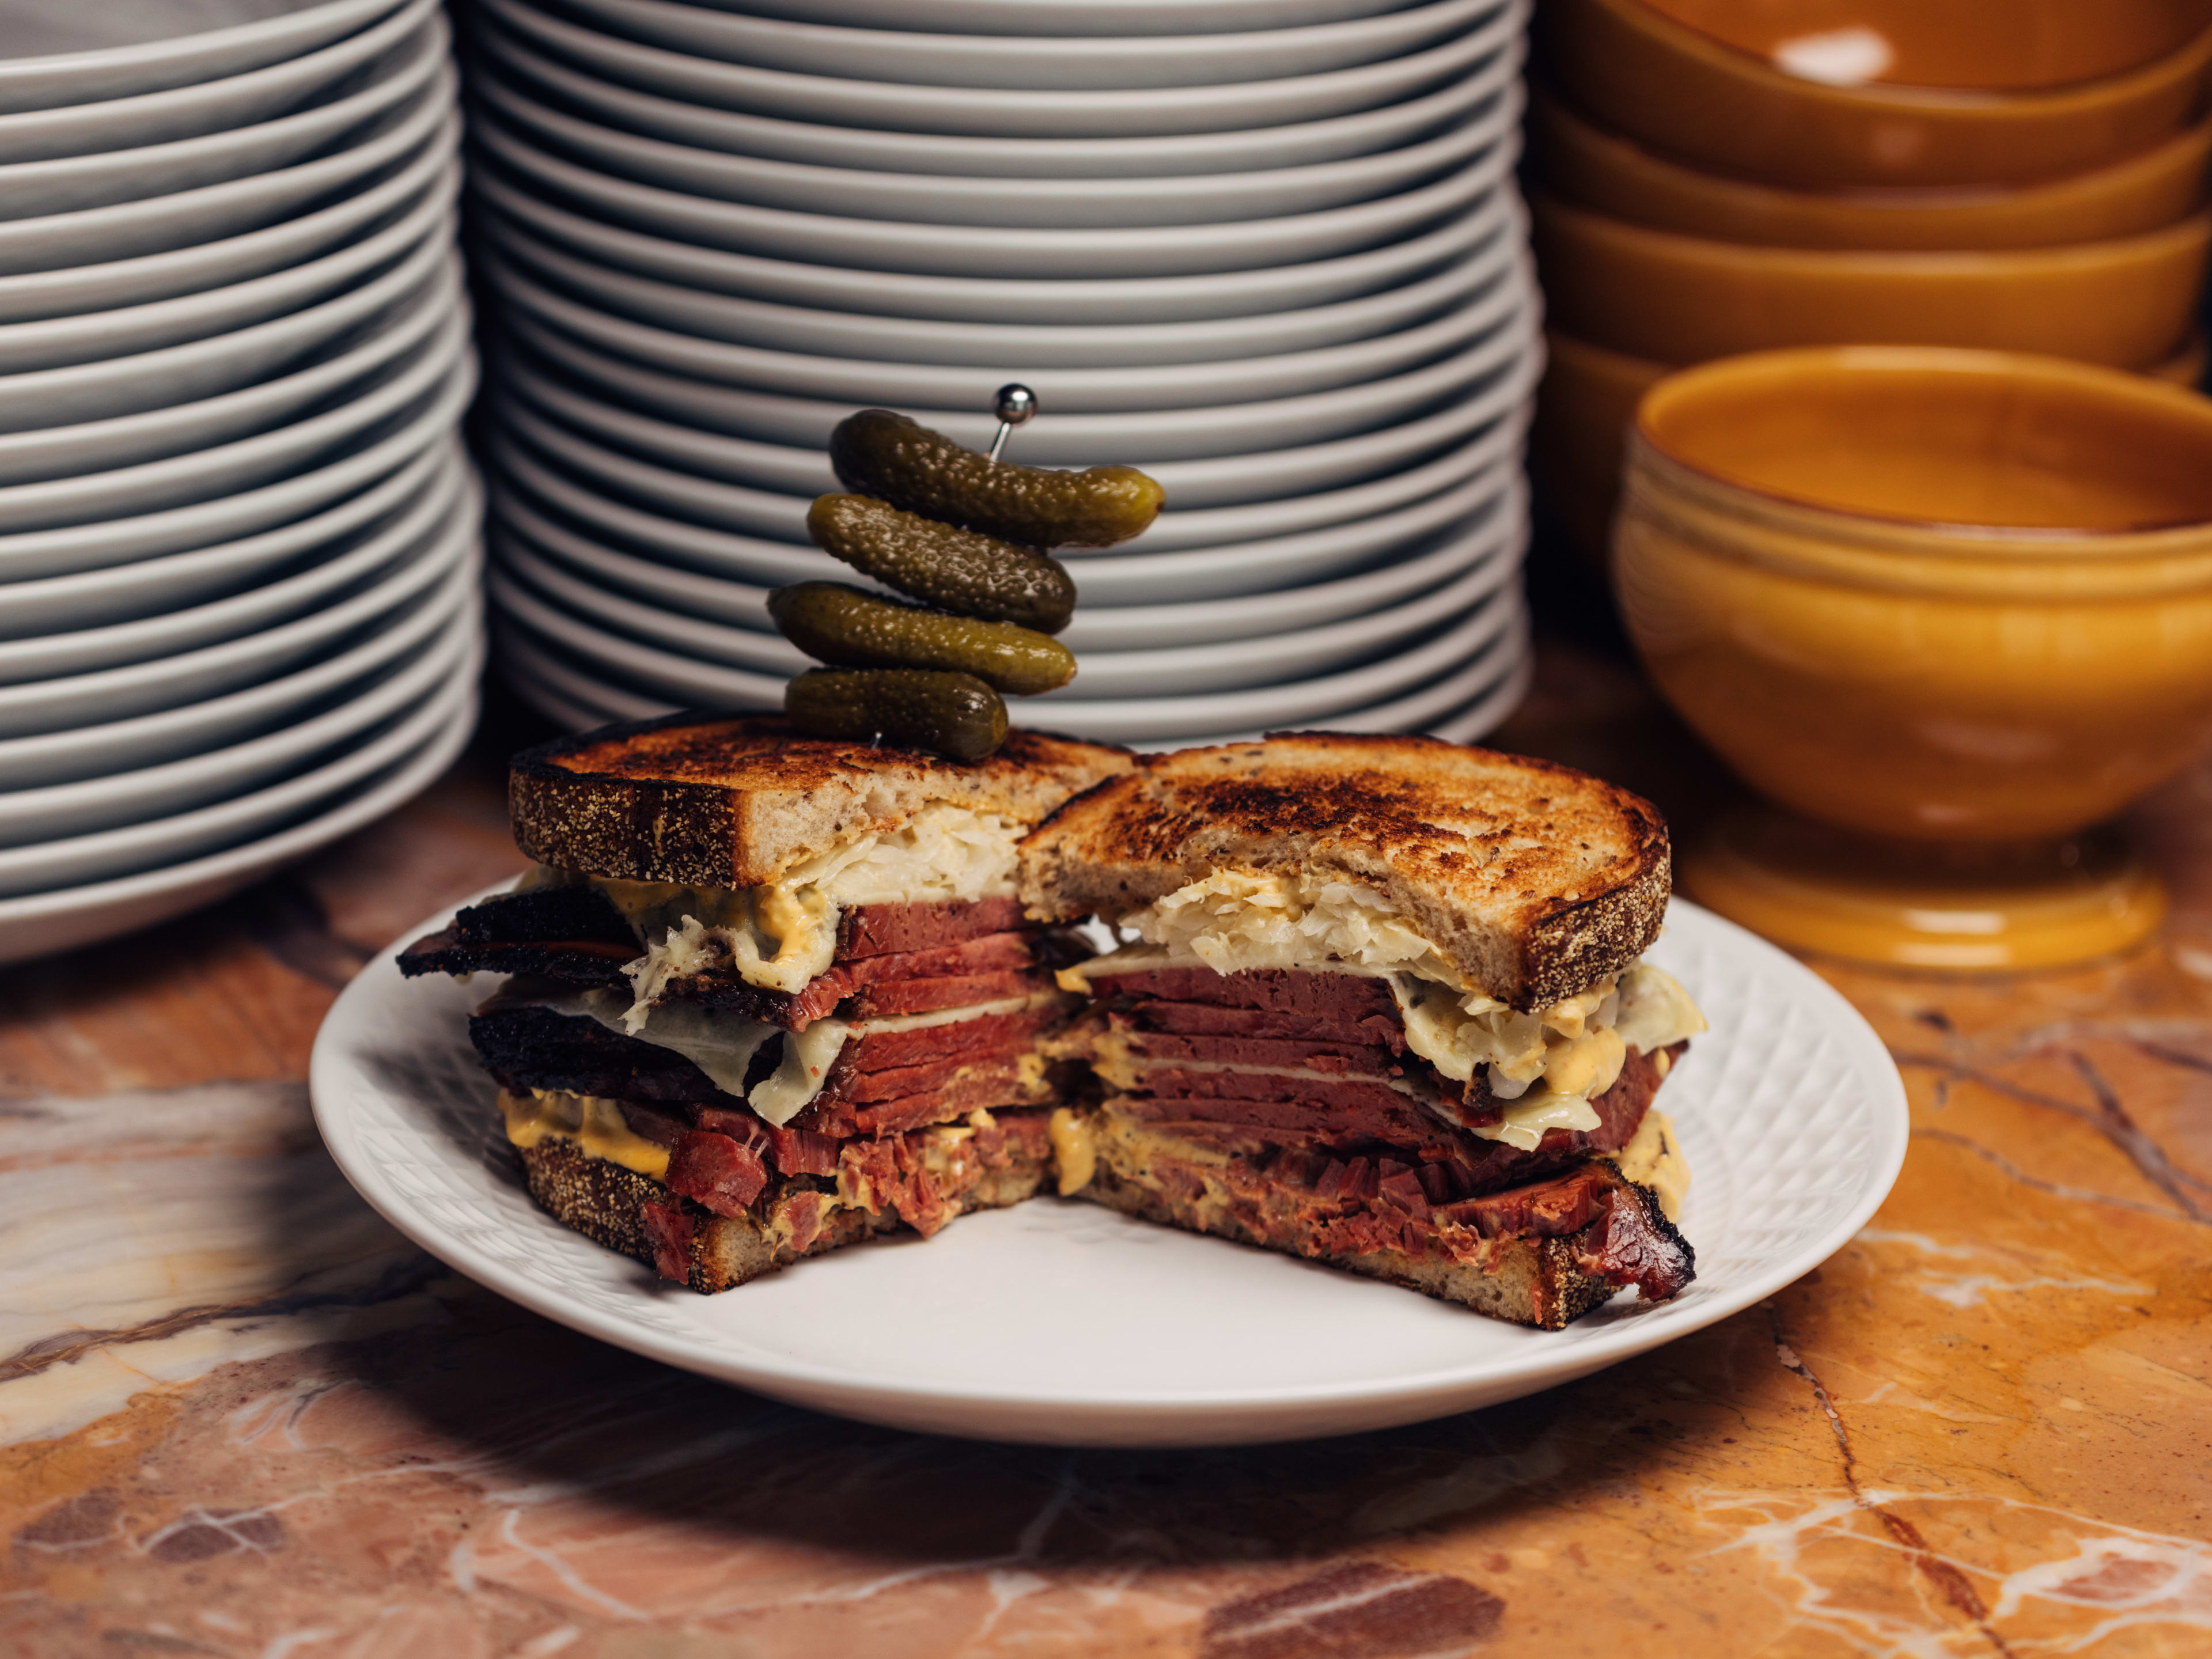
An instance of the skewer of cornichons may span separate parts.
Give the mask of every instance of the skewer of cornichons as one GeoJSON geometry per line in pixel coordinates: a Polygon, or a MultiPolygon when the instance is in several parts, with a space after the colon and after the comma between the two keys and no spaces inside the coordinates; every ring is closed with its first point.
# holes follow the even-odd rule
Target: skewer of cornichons
{"type": "Polygon", "coordinates": [[[1073,616],[1076,586],[1047,548],[1109,545],[1141,532],[1156,518],[1164,495],[1157,482],[1133,468],[1109,465],[1079,471],[1027,466],[1000,459],[1013,429],[1036,417],[1039,400],[1027,386],[1006,384],[992,400],[999,426],[987,453],[978,453],[887,410],[864,410],[840,422],[830,439],[830,461],[848,493],[819,496],[808,513],[808,530],[816,546],[918,603],[907,603],[842,583],[807,581],[769,595],[769,612],[785,637],[829,666],[806,671],[788,684],[784,703],[795,727],[805,735],[899,744],[967,761],[985,758],[1004,742],[1007,719],[1001,694],[1035,695],[1066,685],[1077,672],[1074,655],[1052,638],[1073,616]]]}

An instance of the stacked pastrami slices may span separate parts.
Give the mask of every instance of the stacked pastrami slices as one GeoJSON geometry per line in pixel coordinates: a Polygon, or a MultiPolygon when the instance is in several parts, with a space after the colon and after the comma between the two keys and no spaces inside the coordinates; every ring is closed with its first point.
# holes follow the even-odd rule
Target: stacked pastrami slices
{"type": "Polygon", "coordinates": [[[1024,894],[1033,916],[1103,915],[1135,938],[1060,977],[1095,995],[1092,1012],[1056,1045],[1094,1070],[1103,1095],[1062,1133],[1081,1147],[1083,1196],[1158,1221],[1285,1251],[1401,1283],[1519,1322],[1554,1329],[1628,1286],[1660,1301],[1691,1281],[1694,1255],[1672,1224],[1688,1180],[1679,1144],[1652,1099],[1704,1021],[1680,985],[1640,957],[1657,934],[1669,886],[1666,830],[1644,802],[1568,769],[1421,738],[1305,734],[1155,757],[1067,805],[1024,845],[1024,894]]]}
{"type": "Polygon", "coordinates": [[[402,972],[514,974],[471,1019],[471,1037],[498,1090],[506,1128],[538,1200],[568,1224],[702,1291],[726,1289],[773,1267],[903,1224],[929,1234],[956,1214],[1027,1198],[1054,1167],[1047,1117],[1062,1095],[1039,1049],[1080,1001],[1054,985],[1054,969],[1085,953],[1065,934],[1026,921],[1013,891],[1017,842],[1055,805],[1130,763],[1121,751],[1019,733],[989,763],[960,767],[903,751],[795,738],[781,720],[687,720],[599,732],[518,756],[511,777],[518,841],[541,865],[519,890],[476,905],[402,954],[402,972]]]}

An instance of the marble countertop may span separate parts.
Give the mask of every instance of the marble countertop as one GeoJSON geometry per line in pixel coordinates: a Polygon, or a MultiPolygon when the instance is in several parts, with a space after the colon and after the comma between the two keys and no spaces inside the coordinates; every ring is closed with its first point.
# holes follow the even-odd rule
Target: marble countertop
{"type": "MultiPolygon", "coordinates": [[[[197,918],[0,977],[0,1648],[27,1656],[212,1654],[300,1659],[571,1654],[578,1659],[1139,1654],[1207,1659],[1401,1659],[1447,1655],[2140,1656],[2212,1653],[2212,766],[2177,781],[2138,815],[2179,900],[2165,940],[2126,961],[2025,980],[1932,981],[1823,968],[1889,1042],[1911,1088],[1913,1150],[1876,1219],[1822,1268],[1763,1305],[1644,1358],[1514,1405],[1387,1433],[1291,1446],[1190,1453],[1064,1452],[919,1438],[776,1406],[574,1336],[459,1280],[377,1220],[324,1156],[307,1109],[305,1062],[322,1011],[361,962],[429,911],[517,867],[489,745],[410,809],[301,869],[197,918]]],[[[1498,741],[1606,770],[1693,825],[1713,781],[1624,669],[1553,648],[1530,705],[1498,741]]]]}

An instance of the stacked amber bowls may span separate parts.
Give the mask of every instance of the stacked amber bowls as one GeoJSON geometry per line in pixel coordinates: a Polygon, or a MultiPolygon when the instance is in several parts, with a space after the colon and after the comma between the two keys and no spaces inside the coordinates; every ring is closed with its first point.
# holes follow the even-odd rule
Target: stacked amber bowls
{"type": "Polygon", "coordinates": [[[1619,383],[1735,353],[1814,344],[1875,343],[2021,349],[2168,376],[2194,368],[2192,325],[2212,239],[2206,204],[2212,128],[2205,106],[2212,10],[2191,0],[2024,0],[1996,8],[1977,0],[1822,0],[1784,9],[1753,0],[1557,0],[1547,11],[1546,56],[1554,87],[1531,106],[1534,236],[1554,348],[1534,440],[1538,481],[1554,514],[1584,554],[1597,558],[1620,462],[1619,383]]]}
{"type": "Polygon", "coordinates": [[[2091,832],[2212,743],[2212,399],[2124,373],[2017,354],[1848,347],[1756,354],[1672,375],[1638,405],[1613,543],[1617,592],[1630,634],[1662,693],[1747,783],[1784,811],[1735,823],[1683,860],[1692,895],[1797,948],[1924,967],[2009,968],[2045,965],[2125,949],[2157,924],[2163,896],[2109,835],[2091,832]]]}

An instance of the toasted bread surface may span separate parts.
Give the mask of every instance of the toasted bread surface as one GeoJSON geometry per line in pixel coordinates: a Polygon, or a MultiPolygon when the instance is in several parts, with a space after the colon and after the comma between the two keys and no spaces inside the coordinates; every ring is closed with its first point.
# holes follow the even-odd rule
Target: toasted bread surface
{"type": "Polygon", "coordinates": [[[548,865],[601,877],[744,887],[773,881],[794,865],[852,838],[896,830],[927,805],[946,802],[1034,824],[1070,796],[1131,765],[1125,750],[1018,729],[989,760],[969,765],[911,750],[799,737],[781,716],[718,717],[690,714],[599,729],[526,750],[511,763],[509,799],[515,840],[525,854],[548,865]]]}
{"type": "Polygon", "coordinates": [[[1377,889],[1474,987],[1518,1008],[1534,1008],[1576,994],[1631,964],[1656,938],[1671,884],[1668,833],[1657,811],[1632,793],[1561,765],[1422,738],[1313,732],[1151,757],[1064,805],[1023,843],[1021,893],[1033,916],[1066,921],[1095,912],[1111,922],[1221,868],[1339,877],[1377,889]]]}

